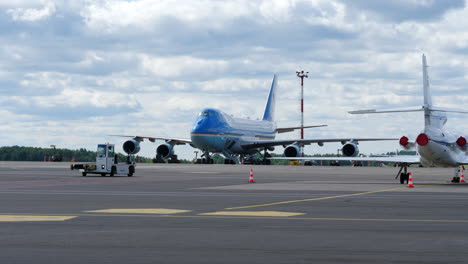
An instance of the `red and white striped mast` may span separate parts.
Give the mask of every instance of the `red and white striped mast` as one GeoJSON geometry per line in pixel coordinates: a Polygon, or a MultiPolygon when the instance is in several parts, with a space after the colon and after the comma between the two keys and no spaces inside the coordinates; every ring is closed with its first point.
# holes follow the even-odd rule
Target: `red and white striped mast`
{"type": "MultiPolygon", "coordinates": [[[[297,77],[299,77],[301,80],[301,97],[300,101],[301,115],[301,124],[300,129],[301,127],[300,133],[301,139],[304,139],[304,91],[303,87],[304,83],[304,78],[308,78],[308,72],[305,72],[305,74],[303,70],[301,71],[296,71],[297,77]]],[[[302,145],[302,157],[304,157],[304,148],[302,145]]]]}

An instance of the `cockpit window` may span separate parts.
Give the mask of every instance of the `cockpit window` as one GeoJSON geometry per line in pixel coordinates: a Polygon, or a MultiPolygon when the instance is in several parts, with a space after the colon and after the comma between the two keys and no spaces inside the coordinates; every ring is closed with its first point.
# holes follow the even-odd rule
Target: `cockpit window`
{"type": "Polygon", "coordinates": [[[209,114],[209,112],[200,112],[199,116],[208,116],[209,114]]]}

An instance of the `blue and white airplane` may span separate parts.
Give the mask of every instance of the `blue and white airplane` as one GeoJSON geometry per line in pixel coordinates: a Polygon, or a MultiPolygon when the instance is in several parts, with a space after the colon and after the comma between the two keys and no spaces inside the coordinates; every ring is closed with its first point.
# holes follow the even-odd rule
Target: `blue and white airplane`
{"type": "MultiPolygon", "coordinates": [[[[273,79],[262,120],[255,120],[236,118],[232,117],[218,109],[208,108],[202,110],[195,121],[191,131],[191,139],[184,139],[161,137],[136,136],[128,135],[112,135],[110,136],[132,137],[133,139],[126,141],[123,146],[124,151],[130,154],[136,154],[140,149],[140,144],[145,138],[154,143],[157,139],[166,141],[157,147],[156,153],[166,160],[174,156],[174,145],[188,144],[195,148],[200,149],[203,153],[203,163],[214,163],[210,156],[213,153],[221,153],[226,158],[225,163],[239,163],[239,156],[251,155],[264,151],[264,164],[269,164],[271,160],[265,159],[270,156],[267,151],[273,151],[275,146],[283,146],[285,157],[302,157],[302,147],[307,144],[316,143],[321,147],[326,142],[341,142],[343,145],[343,153],[348,156],[355,156],[359,154],[358,145],[358,141],[394,140],[398,139],[384,138],[368,139],[370,138],[299,139],[275,140],[277,133],[291,132],[301,127],[295,127],[277,128],[276,123],[274,120],[277,84],[276,74],[273,79]]],[[[326,125],[319,125],[317,126],[306,126],[303,128],[322,127],[326,125]]]]}
{"type": "Polygon", "coordinates": [[[466,135],[457,135],[444,129],[447,119],[446,112],[460,113],[467,114],[466,110],[442,108],[433,105],[432,100],[427,69],[428,68],[425,55],[423,53],[422,58],[423,86],[423,94],[424,100],[422,106],[411,107],[381,110],[374,109],[351,111],[348,113],[355,114],[367,114],[423,111],[424,115],[425,124],[421,133],[416,137],[415,141],[410,141],[408,137],[404,136],[400,138],[399,143],[405,150],[417,149],[418,156],[369,157],[346,157],[308,158],[308,160],[361,161],[394,162],[400,164],[401,168],[397,175],[400,176],[400,182],[403,183],[408,181],[409,174],[407,169],[410,164],[421,164],[427,167],[455,167],[455,175],[451,182],[460,182],[460,166],[468,165],[468,152],[466,135]]]}

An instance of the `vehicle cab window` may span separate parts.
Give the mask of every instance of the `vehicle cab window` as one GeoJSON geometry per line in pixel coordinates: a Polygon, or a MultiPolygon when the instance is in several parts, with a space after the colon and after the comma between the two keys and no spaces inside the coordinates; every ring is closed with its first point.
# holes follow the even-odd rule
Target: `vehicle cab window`
{"type": "Polygon", "coordinates": [[[97,157],[106,157],[106,146],[104,145],[98,145],[97,153],[97,157]]]}
{"type": "Polygon", "coordinates": [[[108,146],[108,155],[109,157],[113,157],[115,155],[115,151],[113,146],[108,146]]]}

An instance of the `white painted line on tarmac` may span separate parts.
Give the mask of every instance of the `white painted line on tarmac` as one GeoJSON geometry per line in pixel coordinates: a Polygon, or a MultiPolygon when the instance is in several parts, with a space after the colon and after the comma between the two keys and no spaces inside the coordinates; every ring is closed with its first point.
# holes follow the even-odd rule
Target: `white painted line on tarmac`
{"type": "Polygon", "coordinates": [[[114,213],[133,214],[174,214],[190,212],[191,210],[166,209],[162,208],[141,208],[133,209],[119,208],[117,209],[110,209],[96,210],[86,211],[84,212],[95,213],[114,213]]]}

